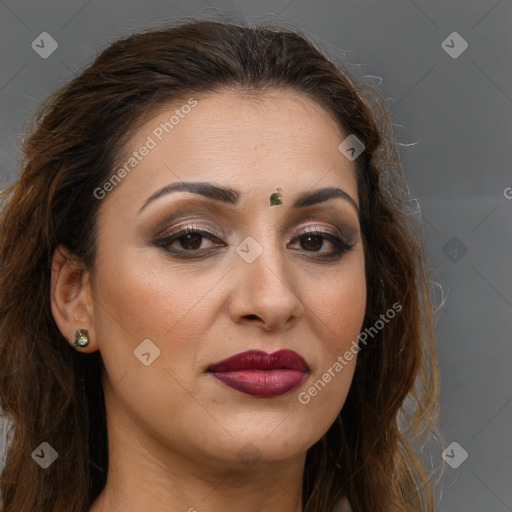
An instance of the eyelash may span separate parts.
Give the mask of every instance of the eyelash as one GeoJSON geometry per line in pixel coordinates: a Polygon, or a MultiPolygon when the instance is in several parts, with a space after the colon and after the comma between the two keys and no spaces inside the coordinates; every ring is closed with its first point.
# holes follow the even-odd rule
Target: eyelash
{"type": "MultiPolygon", "coordinates": [[[[221,234],[204,230],[193,224],[187,225],[168,235],[155,241],[154,245],[161,247],[167,252],[177,258],[191,259],[202,256],[193,254],[202,251],[204,254],[205,250],[198,249],[186,250],[188,249],[176,250],[170,249],[170,246],[184,236],[190,234],[196,234],[213,242],[222,238],[221,234]],[[189,256],[183,253],[193,253],[189,256]]],[[[320,231],[316,227],[303,232],[292,240],[295,242],[306,236],[319,237],[332,243],[336,248],[330,255],[317,257],[316,259],[330,260],[339,259],[353,248],[354,244],[347,243],[344,238],[326,231],[320,231]]],[[[307,251],[305,252],[314,254],[318,251],[307,251]]],[[[210,248],[205,251],[211,251],[210,248]]]]}

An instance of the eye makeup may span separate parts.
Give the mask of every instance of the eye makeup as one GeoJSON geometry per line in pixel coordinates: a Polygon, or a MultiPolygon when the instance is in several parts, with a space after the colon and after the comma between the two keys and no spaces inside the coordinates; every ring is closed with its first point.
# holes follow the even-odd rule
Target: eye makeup
{"type": "MultiPolygon", "coordinates": [[[[195,205],[186,205],[163,216],[151,230],[151,235],[147,241],[151,245],[161,248],[173,257],[181,259],[196,259],[210,255],[229,245],[229,230],[223,228],[221,223],[214,220],[218,214],[207,208],[195,205]],[[179,221],[185,219],[189,220],[186,224],[176,225],[179,221]]],[[[338,212],[325,208],[321,208],[323,214],[319,219],[319,208],[315,209],[313,216],[294,212],[291,219],[285,220],[281,219],[275,226],[277,231],[288,238],[287,247],[307,246],[301,251],[309,258],[326,261],[339,258],[345,253],[351,250],[355,243],[359,230],[349,226],[353,223],[340,222],[338,212]],[[331,245],[334,249],[328,253],[319,251],[327,245],[331,245]],[[291,228],[285,226],[294,226],[293,231],[289,234],[291,228]]]]}

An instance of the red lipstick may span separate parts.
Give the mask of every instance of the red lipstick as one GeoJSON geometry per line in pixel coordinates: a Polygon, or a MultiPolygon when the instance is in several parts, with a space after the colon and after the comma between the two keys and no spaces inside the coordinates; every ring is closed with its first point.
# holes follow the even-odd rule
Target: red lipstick
{"type": "Polygon", "coordinates": [[[259,350],[251,350],[230,357],[208,367],[207,371],[228,387],[255,397],[274,397],[282,395],[300,386],[308,376],[309,368],[305,360],[298,354],[290,350],[280,350],[269,354],[259,350]]]}

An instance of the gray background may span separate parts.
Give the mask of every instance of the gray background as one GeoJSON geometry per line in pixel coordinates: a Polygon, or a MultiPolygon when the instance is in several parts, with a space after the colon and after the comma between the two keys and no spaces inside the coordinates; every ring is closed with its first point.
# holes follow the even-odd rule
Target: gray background
{"type": "MultiPolygon", "coordinates": [[[[0,1],[0,163],[0,186],[4,186],[17,177],[19,153],[17,139],[31,115],[49,93],[67,81],[110,41],[137,30],[186,16],[212,19],[234,14],[234,21],[264,22],[272,20],[304,30],[336,57],[350,61],[349,69],[377,84],[390,105],[410,188],[425,231],[429,258],[446,303],[437,316],[437,334],[441,371],[441,431],[447,445],[455,441],[470,455],[456,470],[448,466],[444,478],[436,485],[437,511],[496,512],[512,510],[512,441],[512,390],[511,373],[512,283],[511,274],[512,182],[511,164],[512,130],[512,0],[461,0],[325,1],[287,0],[267,2],[205,0],[191,1],[44,1],[0,1]],[[50,57],[44,60],[30,47],[33,40],[46,30],[60,45],[50,57]],[[470,45],[459,57],[452,58],[441,44],[454,31],[470,45]]],[[[432,455],[433,477],[437,475],[442,453],[434,451],[432,455]]],[[[448,453],[451,461],[460,462],[461,452],[458,447],[448,453]]],[[[458,51],[460,42],[447,40],[458,51]]]]}

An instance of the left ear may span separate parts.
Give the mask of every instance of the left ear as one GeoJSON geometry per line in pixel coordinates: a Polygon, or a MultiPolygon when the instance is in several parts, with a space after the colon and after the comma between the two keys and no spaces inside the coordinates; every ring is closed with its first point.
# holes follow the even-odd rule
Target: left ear
{"type": "Polygon", "coordinates": [[[87,329],[89,338],[89,345],[79,349],[84,352],[93,352],[98,349],[94,326],[94,310],[89,279],[90,275],[81,262],[62,245],[55,250],[52,260],[51,287],[51,307],[53,316],[62,334],[74,348],[75,333],[79,329],[87,329]]]}

